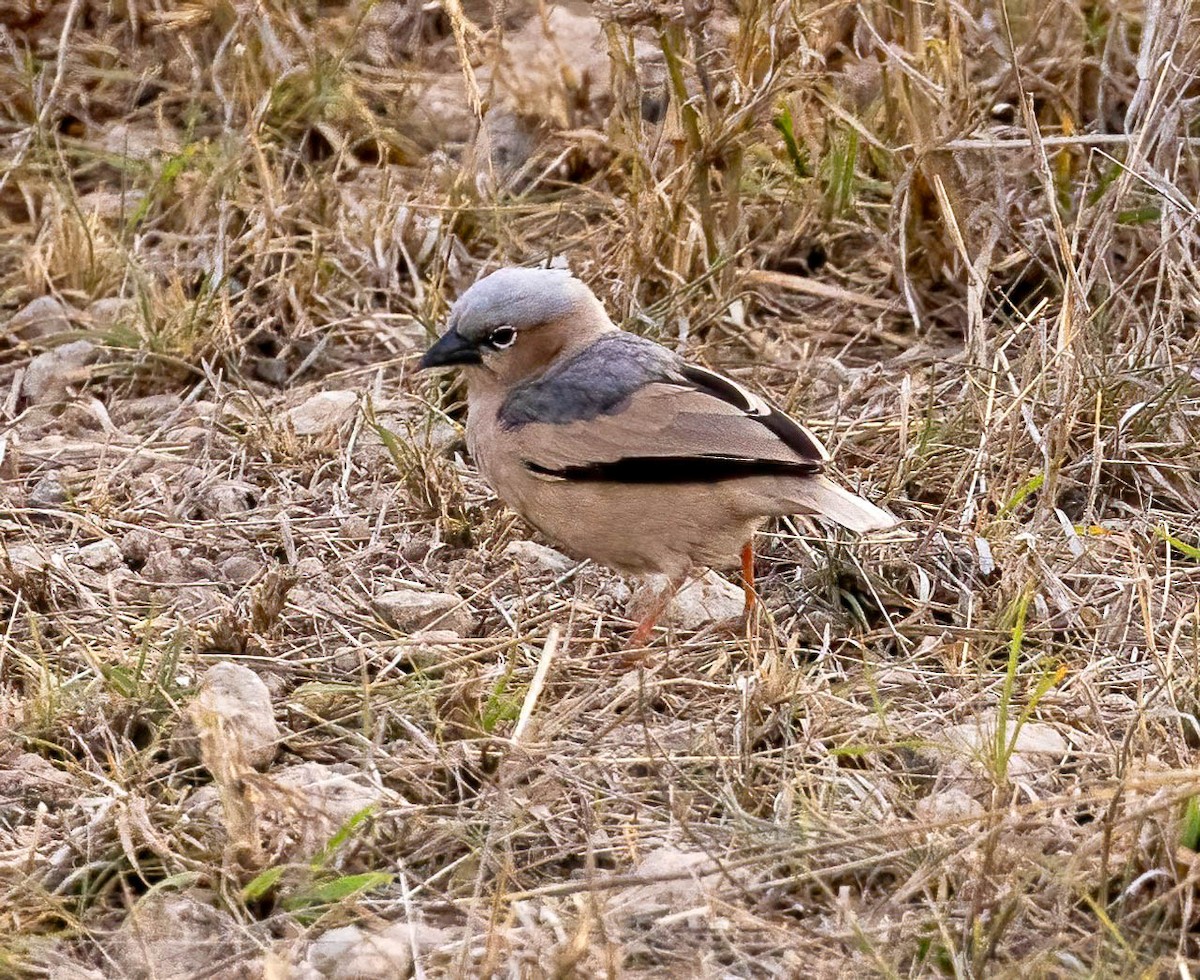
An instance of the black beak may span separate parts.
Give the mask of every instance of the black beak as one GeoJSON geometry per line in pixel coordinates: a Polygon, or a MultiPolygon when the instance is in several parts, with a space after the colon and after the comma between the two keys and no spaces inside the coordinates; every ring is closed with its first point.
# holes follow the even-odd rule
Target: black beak
{"type": "Polygon", "coordinates": [[[482,363],[482,357],[477,347],[452,328],[441,336],[433,346],[427,350],[417,366],[419,370],[442,366],[457,365],[477,365],[482,363]]]}

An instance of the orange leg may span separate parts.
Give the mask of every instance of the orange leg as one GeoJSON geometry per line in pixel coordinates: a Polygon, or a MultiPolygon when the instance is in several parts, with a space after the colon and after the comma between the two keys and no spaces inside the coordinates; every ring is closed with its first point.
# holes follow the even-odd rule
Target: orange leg
{"type": "Polygon", "coordinates": [[[635,649],[644,646],[649,638],[658,620],[671,600],[678,591],[685,580],[686,576],[681,576],[669,581],[635,629],[631,636],[628,648],[635,649]]]}
{"type": "Polygon", "coordinates": [[[741,554],[742,574],[745,595],[744,616],[748,621],[756,603],[754,568],[754,556],[752,542],[748,541],[743,547],[741,554]]]}

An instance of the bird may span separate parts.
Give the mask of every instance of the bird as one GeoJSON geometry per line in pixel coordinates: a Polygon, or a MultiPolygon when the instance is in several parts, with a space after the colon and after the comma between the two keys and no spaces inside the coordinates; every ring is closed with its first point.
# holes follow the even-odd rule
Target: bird
{"type": "Polygon", "coordinates": [[[770,518],[813,514],[860,533],[891,528],[899,522],[890,513],[823,475],[831,456],[814,434],[758,393],[655,342],[617,327],[593,291],[567,269],[503,267],[475,281],[452,305],[444,332],[422,356],[418,368],[456,367],[464,373],[467,393],[466,441],[475,466],[499,499],[571,556],[591,560],[628,575],[664,574],[668,581],[631,634],[629,648],[642,648],[674,594],[696,569],[741,567],[748,615],[754,602],[753,534],[770,518]]]}

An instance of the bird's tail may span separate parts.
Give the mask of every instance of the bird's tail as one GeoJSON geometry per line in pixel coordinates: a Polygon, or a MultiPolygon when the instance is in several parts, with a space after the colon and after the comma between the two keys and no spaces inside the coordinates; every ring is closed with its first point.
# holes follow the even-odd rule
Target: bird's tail
{"type": "Polygon", "coordinates": [[[787,492],[787,502],[792,508],[791,513],[808,514],[827,518],[857,533],[892,528],[900,522],[881,508],[823,476],[818,475],[800,480],[789,481],[787,492]]]}

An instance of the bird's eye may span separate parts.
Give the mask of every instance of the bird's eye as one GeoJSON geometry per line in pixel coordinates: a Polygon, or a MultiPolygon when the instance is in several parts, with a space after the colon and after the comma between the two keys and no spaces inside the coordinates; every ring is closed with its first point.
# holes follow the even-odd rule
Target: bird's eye
{"type": "Polygon", "coordinates": [[[491,331],[488,337],[488,343],[495,349],[504,349],[512,345],[515,339],[515,330],[512,326],[504,325],[496,328],[491,331]]]}

